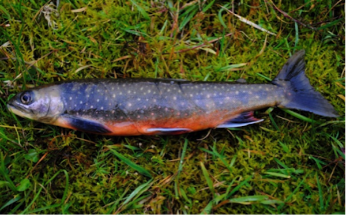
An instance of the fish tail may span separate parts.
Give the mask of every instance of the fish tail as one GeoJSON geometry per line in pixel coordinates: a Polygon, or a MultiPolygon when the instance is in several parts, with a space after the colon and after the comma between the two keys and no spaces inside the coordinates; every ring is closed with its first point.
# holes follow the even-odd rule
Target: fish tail
{"type": "Polygon", "coordinates": [[[312,112],[312,113],[327,117],[338,117],[337,113],[333,106],[318,92],[311,86],[309,81],[305,74],[305,63],[304,58],[305,52],[304,50],[300,50],[293,55],[287,62],[283,67],[278,76],[274,79],[272,83],[276,85],[284,88],[285,99],[277,106],[291,109],[295,109],[312,112]]]}

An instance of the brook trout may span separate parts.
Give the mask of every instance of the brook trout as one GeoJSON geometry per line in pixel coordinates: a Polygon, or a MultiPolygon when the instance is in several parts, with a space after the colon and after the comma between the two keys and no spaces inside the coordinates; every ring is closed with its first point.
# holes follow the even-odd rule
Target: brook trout
{"type": "Polygon", "coordinates": [[[148,79],[103,79],[60,82],[27,90],[18,94],[9,101],[8,109],[15,114],[45,123],[82,131],[108,135],[144,135],[167,134],[178,134],[211,128],[222,128],[239,127],[263,121],[254,117],[253,110],[274,106],[307,111],[326,117],[338,117],[336,111],[320,93],[314,90],[304,72],[305,66],[304,57],[305,51],[301,50],[292,56],[283,67],[277,77],[270,84],[256,84],[217,82],[195,82],[172,80],[148,79]]]}

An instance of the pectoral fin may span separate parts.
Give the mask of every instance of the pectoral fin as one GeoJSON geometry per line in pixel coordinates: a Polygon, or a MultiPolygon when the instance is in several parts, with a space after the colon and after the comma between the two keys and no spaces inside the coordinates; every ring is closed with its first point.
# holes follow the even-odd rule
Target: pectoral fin
{"type": "Polygon", "coordinates": [[[262,119],[258,119],[254,117],[254,112],[252,111],[248,111],[250,112],[245,112],[240,114],[240,115],[235,118],[231,119],[231,120],[217,126],[217,128],[227,128],[240,127],[256,123],[262,122],[264,120],[262,119]]]}
{"type": "Polygon", "coordinates": [[[74,129],[86,132],[96,133],[101,134],[107,134],[112,132],[106,127],[100,123],[99,122],[83,118],[69,115],[67,114],[62,115],[62,116],[64,120],[69,126],[70,127],[74,128],[74,129]]]}

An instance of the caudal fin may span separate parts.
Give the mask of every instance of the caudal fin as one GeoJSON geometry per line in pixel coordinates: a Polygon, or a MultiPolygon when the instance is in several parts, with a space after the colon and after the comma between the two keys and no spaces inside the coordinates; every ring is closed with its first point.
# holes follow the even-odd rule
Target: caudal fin
{"type": "Polygon", "coordinates": [[[288,60],[276,78],[274,79],[272,83],[285,88],[285,92],[286,98],[279,106],[281,107],[300,110],[312,112],[312,113],[327,117],[338,117],[337,113],[333,106],[318,92],[311,86],[308,79],[305,75],[305,64],[304,59],[305,51],[301,50],[297,52],[290,58],[288,60]]]}

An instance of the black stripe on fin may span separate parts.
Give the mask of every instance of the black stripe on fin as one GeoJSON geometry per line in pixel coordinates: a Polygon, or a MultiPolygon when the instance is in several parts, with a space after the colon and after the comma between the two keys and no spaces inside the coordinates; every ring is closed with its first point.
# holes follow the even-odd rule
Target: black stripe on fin
{"type": "Polygon", "coordinates": [[[105,127],[105,126],[100,123],[86,119],[80,118],[66,114],[62,116],[69,124],[71,126],[77,130],[87,132],[101,134],[108,134],[112,132],[105,127]]]}
{"type": "Polygon", "coordinates": [[[244,112],[240,114],[240,115],[235,118],[231,119],[231,120],[217,126],[217,128],[227,128],[240,127],[256,123],[262,122],[264,120],[262,119],[258,119],[254,117],[254,112],[252,111],[247,111],[249,112],[244,112]]]}
{"type": "Polygon", "coordinates": [[[277,106],[281,107],[300,110],[312,112],[312,113],[327,117],[338,117],[338,114],[332,105],[318,92],[311,86],[309,81],[305,74],[305,63],[304,58],[305,52],[304,50],[300,50],[290,57],[278,75],[273,81],[272,83],[280,87],[285,88],[289,96],[286,95],[286,99],[285,99],[277,106]]]}

